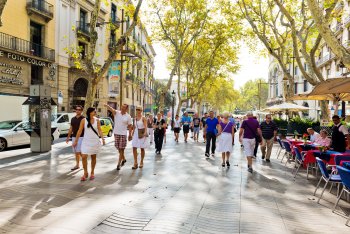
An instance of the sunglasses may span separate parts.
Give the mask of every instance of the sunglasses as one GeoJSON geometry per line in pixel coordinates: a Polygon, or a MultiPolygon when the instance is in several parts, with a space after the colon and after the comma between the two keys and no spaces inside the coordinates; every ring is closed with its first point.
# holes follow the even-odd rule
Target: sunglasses
{"type": "Polygon", "coordinates": [[[74,109],[77,111],[82,111],[82,109],[78,108],[79,109],[74,109]]]}

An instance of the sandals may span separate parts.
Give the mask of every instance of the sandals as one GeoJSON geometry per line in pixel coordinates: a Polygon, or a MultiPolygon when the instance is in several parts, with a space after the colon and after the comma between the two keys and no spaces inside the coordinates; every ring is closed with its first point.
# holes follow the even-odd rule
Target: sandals
{"type": "Polygon", "coordinates": [[[80,180],[82,181],[86,181],[88,176],[87,174],[87,176],[83,175],[80,180]]]}
{"type": "Polygon", "coordinates": [[[125,158],[123,161],[122,159],[121,166],[125,166],[124,165],[126,162],[125,158]]]}
{"type": "Polygon", "coordinates": [[[143,168],[143,164],[140,164],[139,168],[143,168]]]}
{"type": "Polygon", "coordinates": [[[121,169],[121,166],[119,165],[118,164],[116,169],[119,170],[121,169]]]}
{"type": "Polygon", "coordinates": [[[229,161],[226,161],[227,168],[228,167],[230,167],[230,165],[229,161]]]}
{"type": "Polygon", "coordinates": [[[136,164],[131,168],[134,170],[138,168],[138,164],[136,164]]]}
{"type": "Polygon", "coordinates": [[[74,166],[76,167],[71,168],[71,172],[72,171],[76,170],[80,168],[79,166],[74,166]]]}
{"type": "Polygon", "coordinates": [[[93,176],[92,174],[90,177],[90,180],[94,180],[95,178],[94,174],[93,176]]]}

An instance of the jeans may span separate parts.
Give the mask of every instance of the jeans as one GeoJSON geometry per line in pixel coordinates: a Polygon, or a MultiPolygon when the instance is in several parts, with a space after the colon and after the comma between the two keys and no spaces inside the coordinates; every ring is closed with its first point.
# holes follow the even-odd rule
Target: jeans
{"type": "MultiPolygon", "coordinates": [[[[163,142],[164,134],[161,134],[157,132],[154,133],[154,138],[156,151],[160,152],[162,148],[163,142]]],[[[163,131],[162,129],[161,131],[163,131]]]]}
{"type": "Polygon", "coordinates": [[[216,145],[216,136],[215,134],[211,132],[207,132],[206,137],[206,153],[208,153],[209,155],[210,143],[212,143],[211,150],[212,153],[215,153],[216,145]]]}

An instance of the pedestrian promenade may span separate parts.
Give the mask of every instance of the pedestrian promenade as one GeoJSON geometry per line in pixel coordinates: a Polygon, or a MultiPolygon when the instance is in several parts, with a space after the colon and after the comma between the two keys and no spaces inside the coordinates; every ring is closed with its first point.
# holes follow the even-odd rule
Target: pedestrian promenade
{"type": "Polygon", "coordinates": [[[0,233],[58,233],[62,234],[91,233],[266,233],[350,233],[350,227],[345,226],[346,217],[330,212],[337,197],[327,190],[320,204],[316,204],[316,197],[312,196],[317,181],[313,175],[308,182],[303,170],[294,181],[291,171],[294,163],[285,168],[276,157],[277,144],[274,148],[270,164],[258,158],[253,162],[254,174],[247,172],[247,164],[239,144],[235,145],[230,169],[221,167],[221,154],[206,159],[204,155],[205,147],[204,143],[195,143],[191,138],[186,145],[181,135],[180,143],[175,143],[172,132],[168,131],[167,142],[163,147],[162,155],[155,155],[154,145],[147,150],[143,169],[131,170],[133,163],[130,142],[126,151],[127,164],[119,171],[116,170],[116,152],[111,138],[107,138],[107,143],[98,155],[94,181],[80,182],[82,169],[71,173],[70,169],[74,164],[74,156],[70,147],[63,142],[55,144],[52,153],[44,154],[28,154],[28,149],[0,152],[0,233]]]}

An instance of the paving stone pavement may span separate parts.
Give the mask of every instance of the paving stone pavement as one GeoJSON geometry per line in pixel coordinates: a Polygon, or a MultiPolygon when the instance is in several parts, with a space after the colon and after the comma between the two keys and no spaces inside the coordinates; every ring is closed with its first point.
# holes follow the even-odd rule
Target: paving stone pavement
{"type": "Polygon", "coordinates": [[[70,147],[63,142],[56,143],[51,153],[37,154],[29,153],[29,149],[18,149],[0,153],[0,233],[114,233],[283,233],[350,233],[350,227],[345,226],[346,218],[341,214],[350,212],[350,205],[343,200],[340,204],[343,209],[335,213],[330,212],[336,198],[334,189],[331,195],[327,189],[320,204],[316,204],[316,198],[312,194],[317,182],[313,175],[307,182],[304,169],[294,181],[291,172],[294,164],[288,164],[286,168],[276,157],[277,144],[273,149],[271,164],[262,161],[259,156],[254,163],[254,174],[248,173],[245,159],[239,145],[235,146],[231,161],[231,169],[222,168],[220,155],[206,159],[204,155],[204,144],[190,141],[186,144],[181,138],[179,143],[175,143],[170,130],[161,155],[155,156],[153,146],[147,150],[143,169],[131,170],[133,164],[130,143],[126,151],[127,163],[120,171],[116,171],[116,152],[111,138],[107,138],[107,145],[103,147],[98,159],[96,169],[96,180],[81,182],[82,169],[71,173],[70,169],[74,164],[74,158],[70,147]]]}

